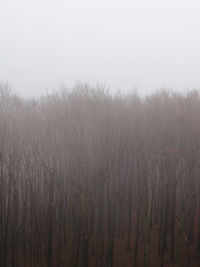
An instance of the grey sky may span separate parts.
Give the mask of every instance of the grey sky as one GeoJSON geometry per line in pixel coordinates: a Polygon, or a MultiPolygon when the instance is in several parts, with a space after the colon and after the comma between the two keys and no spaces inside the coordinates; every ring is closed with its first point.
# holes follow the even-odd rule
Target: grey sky
{"type": "Polygon", "coordinates": [[[98,83],[105,83],[113,90],[121,89],[128,90],[132,87],[137,87],[139,92],[148,93],[163,86],[178,89],[200,87],[200,2],[192,0],[188,1],[180,0],[134,0],[130,1],[125,0],[5,0],[0,0],[0,80],[9,80],[12,85],[21,95],[38,95],[52,88],[57,88],[63,83],[71,87],[78,80],[92,84],[98,83]]]}

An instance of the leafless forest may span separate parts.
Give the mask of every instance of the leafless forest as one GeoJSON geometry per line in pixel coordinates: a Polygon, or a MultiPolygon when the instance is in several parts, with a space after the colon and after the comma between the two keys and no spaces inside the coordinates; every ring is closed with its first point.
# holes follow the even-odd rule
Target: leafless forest
{"type": "Polygon", "coordinates": [[[0,267],[102,267],[197,266],[200,261],[200,96],[197,91],[191,91],[186,94],[165,91],[161,91],[145,97],[141,97],[135,93],[127,95],[113,95],[101,87],[92,88],[87,85],[78,85],[72,90],[64,90],[36,99],[22,99],[10,90],[7,85],[2,83],[0,87],[0,267]]]}

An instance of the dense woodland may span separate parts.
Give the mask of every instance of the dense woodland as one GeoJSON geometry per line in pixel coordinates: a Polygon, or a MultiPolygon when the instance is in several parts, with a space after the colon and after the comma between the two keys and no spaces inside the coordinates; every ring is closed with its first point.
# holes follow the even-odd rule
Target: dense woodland
{"type": "Polygon", "coordinates": [[[16,95],[6,83],[1,83],[0,88],[0,267],[119,267],[123,266],[132,267],[199,266],[200,260],[200,95],[197,90],[182,94],[169,91],[160,91],[142,98],[136,92],[128,95],[119,94],[113,95],[99,85],[94,88],[80,83],[72,89],[64,89],[37,99],[24,99],[16,95]]]}

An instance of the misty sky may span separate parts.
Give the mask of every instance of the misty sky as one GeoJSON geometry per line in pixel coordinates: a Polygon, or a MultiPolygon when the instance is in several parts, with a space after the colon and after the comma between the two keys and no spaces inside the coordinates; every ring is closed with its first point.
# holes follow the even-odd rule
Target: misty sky
{"type": "Polygon", "coordinates": [[[8,80],[16,91],[25,96],[38,95],[64,84],[71,87],[78,81],[88,82],[92,85],[103,82],[113,90],[129,91],[132,87],[138,88],[138,92],[149,93],[161,87],[168,87],[176,89],[200,88],[200,2],[191,0],[186,1],[182,0],[97,0],[0,0],[0,80],[8,80]]]}

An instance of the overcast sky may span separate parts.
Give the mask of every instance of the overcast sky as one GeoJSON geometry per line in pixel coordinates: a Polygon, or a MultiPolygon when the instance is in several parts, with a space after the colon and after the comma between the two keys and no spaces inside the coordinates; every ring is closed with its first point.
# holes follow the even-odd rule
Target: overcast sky
{"type": "Polygon", "coordinates": [[[137,88],[142,94],[152,92],[161,87],[168,87],[180,90],[188,88],[200,88],[200,1],[188,0],[97,0],[0,0],[0,80],[8,80],[16,91],[25,96],[38,95],[64,84],[71,87],[78,81],[88,82],[93,85],[97,83],[104,83],[113,90],[129,91],[132,87],[137,88]]]}

